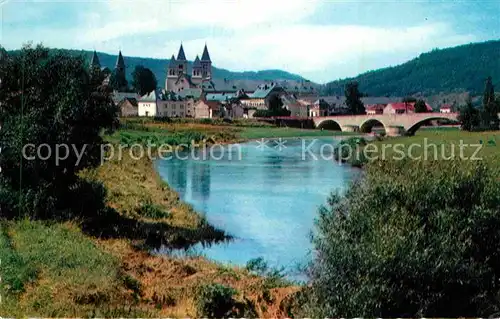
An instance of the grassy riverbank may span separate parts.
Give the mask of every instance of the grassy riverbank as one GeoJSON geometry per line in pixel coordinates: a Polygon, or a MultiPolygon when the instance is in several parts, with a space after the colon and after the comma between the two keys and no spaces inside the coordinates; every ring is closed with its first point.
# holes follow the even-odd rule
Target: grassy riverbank
{"type": "MultiPolygon", "coordinates": [[[[209,297],[205,300],[195,298],[201,290],[215,286],[216,291],[231,292],[229,305],[235,309],[234,315],[242,316],[267,317],[283,316],[288,301],[287,297],[298,289],[275,274],[269,273],[256,273],[250,269],[223,265],[198,257],[178,258],[152,255],[144,248],[161,244],[168,247],[186,247],[199,242],[210,242],[223,240],[227,235],[208,224],[203,216],[193,210],[191,206],[179,200],[178,194],[162,181],[153,166],[153,162],[147,157],[137,160],[131,158],[126,148],[120,159],[115,157],[96,169],[81,174],[88,179],[102,182],[107,190],[107,205],[119,214],[124,221],[133,221],[133,227],[129,231],[110,236],[106,233],[89,235],[78,220],[61,223],[24,220],[2,222],[0,236],[0,274],[2,278],[0,316],[29,316],[64,317],[89,316],[127,317],[150,316],[189,317],[200,316],[200,307],[215,301],[209,297]]],[[[113,143],[122,142],[123,138],[144,142],[153,135],[159,138],[169,138],[172,143],[177,144],[194,136],[199,140],[216,135],[215,142],[229,142],[241,139],[231,128],[202,124],[170,124],[152,123],[148,126],[121,129],[108,139],[113,143]]]]}
{"type": "Polygon", "coordinates": [[[482,132],[470,132],[462,131],[457,128],[439,128],[437,129],[425,129],[417,131],[415,135],[410,137],[389,137],[369,142],[367,142],[361,138],[360,143],[357,138],[349,139],[345,141],[353,151],[351,156],[344,151],[343,157],[347,158],[347,162],[359,166],[363,166],[374,160],[400,161],[404,158],[411,160],[448,161],[448,160],[479,161],[484,161],[495,167],[500,167],[500,131],[482,132]],[[356,149],[356,143],[360,146],[356,149]]]}

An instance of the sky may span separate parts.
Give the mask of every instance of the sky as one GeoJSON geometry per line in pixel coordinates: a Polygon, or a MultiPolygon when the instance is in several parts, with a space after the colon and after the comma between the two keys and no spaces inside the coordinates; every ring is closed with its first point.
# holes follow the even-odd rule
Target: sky
{"type": "Polygon", "coordinates": [[[0,44],[8,49],[16,49],[29,42],[40,43],[50,47],[93,50],[114,54],[121,50],[124,55],[157,58],[169,58],[178,52],[179,44],[183,43],[188,61],[201,54],[206,42],[214,66],[235,71],[254,71],[268,69],[280,69],[300,75],[315,82],[322,83],[341,78],[350,77],[366,71],[402,63],[432,49],[483,41],[500,39],[500,1],[438,1],[424,1],[284,0],[159,0],[59,1],[0,0],[0,44]]]}

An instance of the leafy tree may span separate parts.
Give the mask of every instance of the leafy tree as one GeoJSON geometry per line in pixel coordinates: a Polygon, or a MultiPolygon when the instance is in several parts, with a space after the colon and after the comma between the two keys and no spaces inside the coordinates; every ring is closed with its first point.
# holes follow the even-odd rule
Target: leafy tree
{"type": "Polygon", "coordinates": [[[497,130],[499,129],[499,123],[498,114],[500,111],[500,109],[498,101],[495,97],[494,87],[492,82],[492,78],[488,77],[486,80],[484,93],[483,94],[483,105],[484,117],[486,126],[490,129],[497,130]]]}
{"type": "Polygon", "coordinates": [[[150,69],[146,68],[141,65],[137,65],[132,73],[132,82],[131,84],[135,92],[142,96],[147,94],[153,91],[157,88],[157,82],[156,78],[154,74],[150,69]]]}
{"type": "Polygon", "coordinates": [[[328,202],[328,206],[321,209],[317,223],[317,233],[314,237],[315,257],[309,268],[311,288],[306,290],[308,296],[299,316],[320,317],[447,317],[488,316],[500,310],[498,277],[500,273],[500,185],[496,172],[482,163],[423,161],[381,161],[368,168],[366,178],[351,186],[343,196],[333,195],[328,202]]]}
{"type": "Polygon", "coordinates": [[[416,103],[417,101],[417,99],[416,98],[411,96],[406,96],[408,97],[404,97],[402,100],[403,103],[416,103]]]}
{"type": "Polygon", "coordinates": [[[263,117],[280,116],[288,116],[292,113],[290,111],[283,107],[283,102],[280,97],[279,93],[275,92],[271,93],[267,99],[268,105],[268,110],[266,111],[257,113],[257,115],[262,115],[263,117]]]}
{"type": "Polygon", "coordinates": [[[350,113],[354,115],[365,114],[366,114],[366,111],[363,103],[361,100],[362,95],[359,90],[358,87],[358,83],[356,82],[351,82],[346,85],[345,91],[346,103],[350,113]]]}
{"type": "Polygon", "coordinates": [[[49,54],[49,50],[41,46],[25,46],[15,55],[9,56],[0,63],[0,77],[2,81],[2,88],[0,92],[0,121],[3,127],[0,131],[2,174],[0,174],[0,200],[3,216],[28,215],[38,218],[53,218],[76,212],[68,210],[70,206],[89,214],[91,201],[83,190],[103,194],[103,186],[86,184],[77,177],[81,170],[99,165],[101,158],[100,146],[103,141],[101,134],[103,129],[111,130],[116,127],[118,110],[114,105],[108,90],[92,81],[85,59],[60,52],[49,54]],[[56,161],[56,151],[59,151],[60,160],[56,161]]]}
{"type": "Polygon", "coordinates": [[[420,99],[416,101],[415,106],[415,113],[423,113],[427,112],[426,102],[420,99]]]}
{"type": "Polygon", "coordinates": [[[472,131],[479,126],[480,122],[480,113],[478,109],[477,109],[473,106],[471,98],[469,97],[466,105],[460,108],[459,113],[458,120],[460,121],[462,130],[471,131],[472,131]]]}
{"type": "Polygon", "coordinates": [[[116,69],[111,72],[109,86],[114,90],[121,92],[128,92],[129,90],[128,86],[128,82],[126,79],[125,73],[116,69]]]}

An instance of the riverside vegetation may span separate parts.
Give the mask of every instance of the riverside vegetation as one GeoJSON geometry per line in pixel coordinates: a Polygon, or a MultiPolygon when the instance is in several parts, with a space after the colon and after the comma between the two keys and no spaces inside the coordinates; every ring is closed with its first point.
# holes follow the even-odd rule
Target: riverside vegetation
{"type": "Polygon", "coordinates": [[[28,46],[12,57],[0,50],[1,105],[2,174],[0,178],[0,202],[2,206],[0,223],[1,293],[0,316],[131,316],[160,316],[187,317],[202,316],[204,311],[219,309],[223,316],[279,316],[282,299],[297,289],[283,279],[281,273],[271,271],[259,272],[250,267],[229,267],[198,257],[177,258],[151,255],[150,249],[162,245],[168,247],[188,247],[193,244],[227,240],[230,236],[208,224],[203,216],[194,211],[191,206],[181,202],[177,194],[161,181],[148,157],[135,162],[126,151],[121,161],[111,160],[100,166],[100,143],[146,142],[148,135],[175,145],[191,139],[202,140],[218,133],[216,142],[231,141],[241,138],[235,133],[226,133],[227,127],[203,124],[169,124],[153,122],[133,128],[131,122],[124,121],[122,129],[116,116],[117,112],[97,70],[88,71],[84,60],[63,54],[51,55],[45,48],[28,46]],[[22,144],[33,143],[90,145],[80,162],[73,153],[61,166],[39,159],[20,163],[22,144]]]}
{"type": "MultiPolygon", "coordinates": [[[[365,178],[353,184],[345,194],[332,196],[325,207],[320,209],[314,241],[317,254],[307,269],[311,285],[299,288],[284,280],[280,272],[268,268],[263,260],[253,260],[244,268],[223,266],[200,257],[175,258],[150,254],[149,249],[160,244],[169,247],[186,247],[194,243],[226,240],[229,235],[211,226],[159,178],[149,158],[135,161],[124,151],[122,161],[110,160],[99,167],[100,158],[91,156],[77,166],[71,157],[66,167],[59,168],[38,160],[19,165],[19,152],[23,143],[140,143],[153,139],[176,144],[193,139],[201,141],[215,135],[216,142],[228,142],[269,136],[278,137],[330,133],[324,132],[273,128],[259,123],[249,127],[219,123],[142,121],[135,119],[122,121],[120,128],[105,88],[95,85],[92,74],[82,78],[76,75],[87,74],[84,61],[64,56],[49,57],[44,49],[27,47],[13,59],[0,54],[1,102],[7,111],[0,114],[3,125],[0,136],[9,151],[2,151],[0,257],[1,292],[0,316],[22,316],[199,317],[205,315],[214,317],[355,316],[486,316],[500,311],[498,279],[500,272],[500,199],[498,145],[484,146],[483,162],[460,161],[367,161],[365,178]],[[22,100],[20,94],[29,89],[29,99],[22,100]]],[[[463,138],[477,144],[479,139],[490,141],[494,133],[476,133],[453,131],[419,131],[415,137],[393,140],[404,144],[421,140],[425,136],[448,145],[463,138]]],[[[373,143],[392,142],[388,139],[373,143]]]]}

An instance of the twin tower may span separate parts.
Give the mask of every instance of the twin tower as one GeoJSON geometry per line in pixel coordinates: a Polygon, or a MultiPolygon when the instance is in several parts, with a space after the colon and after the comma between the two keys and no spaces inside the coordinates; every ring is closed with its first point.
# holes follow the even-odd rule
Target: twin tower
{"type": "Polygon", "coordinates": [[[195,85],[201,84],[205,80],[210,80],[212,75],[212,64],[206,43],[201,58],[197,55],[192,65],[191,75],[188,77],[188,64],[182,44],[181,45],[176,59],[174,55],[172,55],[168,66],[166,86],[167,90],[176,86],[176,83],[185,79],[195,85]]]}

